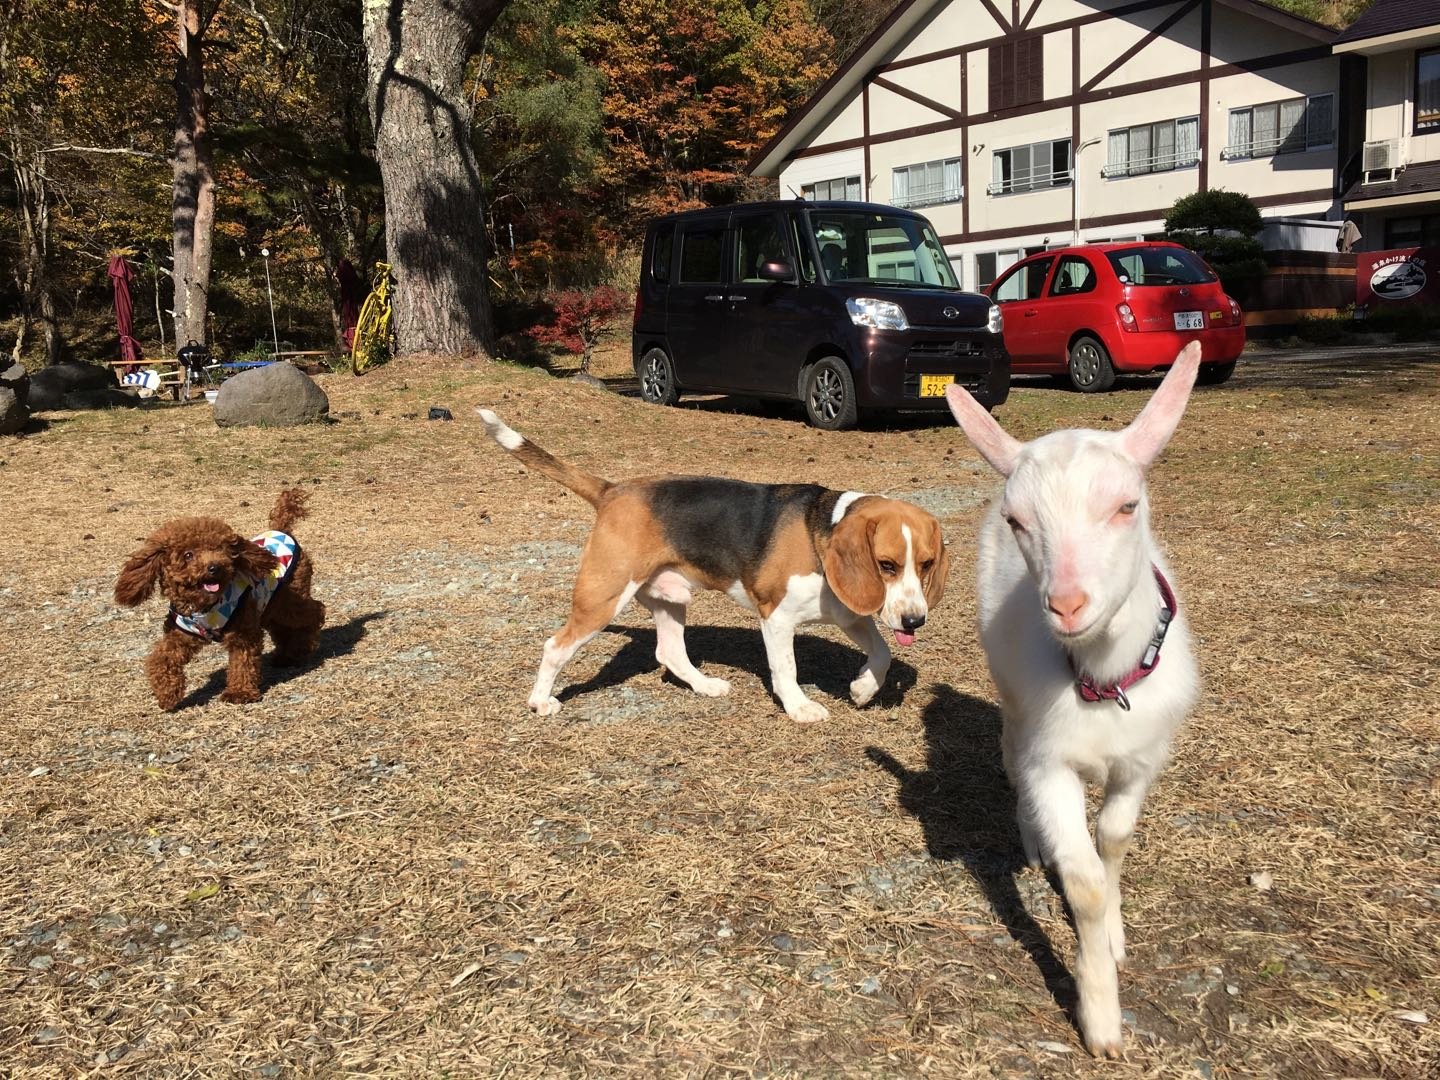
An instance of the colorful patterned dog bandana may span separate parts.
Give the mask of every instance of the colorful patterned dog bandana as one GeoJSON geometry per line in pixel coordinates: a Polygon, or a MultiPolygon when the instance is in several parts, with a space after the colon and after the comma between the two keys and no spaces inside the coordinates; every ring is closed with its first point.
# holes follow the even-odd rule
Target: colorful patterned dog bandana
{"type": "Polygon", "coordinates": [[[171,610],[168,622],[182,631],[212,642],[219,641],[223,636],[227,624],[248,591],[252,593],[258,611],[262,612],[274,594],[289,578],[299,554],[299,546],[292,536],[277,531],[268,531],[253,538],[252,542],[268,551],[279,560],[275,569],[258,581],[243,573],[237,573],[222,594],[221,598],[213,607],[193,615],[183,615],[171,610]]]}

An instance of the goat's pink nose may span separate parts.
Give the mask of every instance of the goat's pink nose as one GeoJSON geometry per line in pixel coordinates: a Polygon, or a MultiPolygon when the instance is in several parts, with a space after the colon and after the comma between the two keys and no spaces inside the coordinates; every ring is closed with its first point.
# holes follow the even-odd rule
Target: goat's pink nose
{"type": "Polygon", "coordinates": [[[1082,589],[1061,593],[1050,593],[1047,597],[1047,608],[1064,622],[1072,620],[1081,612],[1088,603],[1088,596],[1082,589]]]}

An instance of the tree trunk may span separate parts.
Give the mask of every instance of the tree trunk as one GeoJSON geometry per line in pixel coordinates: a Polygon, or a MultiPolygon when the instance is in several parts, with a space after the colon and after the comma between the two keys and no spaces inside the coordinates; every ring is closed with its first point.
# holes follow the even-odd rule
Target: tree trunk
{"type": "Polygon", "coordinates": [[[174,325],[177,346],[191,339],[205,344],[214,215],[214,182],[208,134],[208,99],[205,82],[203,34],[206,24],[201,12],[201,0],[179,0],[177,23],[177,60],[175,78],[177,108],[174,147],[172,212],[174,283],[174,325]]]}
{"type": "Polygon", "coordinates": [[[368,96],[384,190],[387,249],[395,274],[394,322],[399,353],[434,352],[455,355],[487,354],[493,343],[493,323],[489,298],[481,180],[471,143],[471,110],[462,88],[465,67],[507,0],[378,0],[363,7],[363,32],[368,59],[368,96]]]}
{"type": "Polygon", "coordinates": [[[59,328],[56,308],[48,274],[50,227],[50,202],[45,157],[35,146],[26,146],[21,138],[12,138],[10,148],[17,199],[17,218],[21,251],[20,267],[15,274],[21,293],[21,327],[15,349],[17,360],[31,321],[39,322],[44,343],[47,364],[59,363],[65,356],[65,343],[59,328]]]}

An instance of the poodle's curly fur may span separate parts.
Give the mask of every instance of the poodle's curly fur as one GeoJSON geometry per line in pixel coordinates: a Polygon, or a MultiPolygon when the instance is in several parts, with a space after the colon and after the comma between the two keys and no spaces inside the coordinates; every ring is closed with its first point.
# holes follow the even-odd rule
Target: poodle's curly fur
{"type": "MultiPolygon", "coordinates": [[[[176,613],[189,616],[209,608],[238,572],[259,580],[278,566],[277,558],[216,518],[186,517],[167,521],[125,562],[115,586],[115,601],[131,608],[145,601],[158,585],[176,613]]],[[[220,699],[230,703],[256,702],[261,698],[261,659],[264,633],[268,631],[275,645],[275,663],[285,665],[298,664],[317,647],[325,616],[325,605],[311,596],[313,563],[302,547],[289,578],[260,613],[248,592],[227,624],[221,643],[229,652],[227,686],[220,699]]],[[[168,618],[164,633],[147,658],[146,672],[160,708],[175,710],[185,695],[184,667],[208,642],[177,629],[168,618]]],[[[282,491],[269,517],[269,528],[292,535],[293,524],[305,516],[308,493],[294,488],[282,491]]]]}

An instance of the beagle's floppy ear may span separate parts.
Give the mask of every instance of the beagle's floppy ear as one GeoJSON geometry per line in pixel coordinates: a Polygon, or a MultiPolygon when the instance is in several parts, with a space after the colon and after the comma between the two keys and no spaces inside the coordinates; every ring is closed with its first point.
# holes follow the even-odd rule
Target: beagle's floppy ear
{"type": "Polygon", "coordinates": [[[158,582],[162,567],[162,557],[166,546],[153,538],[146,541],[145,545],[130,556],[123,566],[115,586],[114,595],[115,601],[123,606],[136,607],[151,595],[158,582]]]}
{"type": "Polygon", "coordinates": [[[877,568],[873,554],[873,537],[877,523],[873,518],[853,513],[847,515],[835,528],[823,561],[824,574],[831,589],[845,606],[858,614],[869,615],[879,611],[885,600],[885,586],[877,568]]]}
{"type": "Polygon", "coordinates": [[[934,527],[938,554],[928,580],[924,584],[924,593],[928,610],[932,609],[939,604],[943,596],[949,570],[949,552],[944,540],[943,533],[937,521],[934,527]]]}
{"type": "Polygon", "coordinates": [[[228,543],[238,570],[255,581],[264,580],[279,564],[279,560],[270,552],[259,545],[236,534],[228,543]]]}

